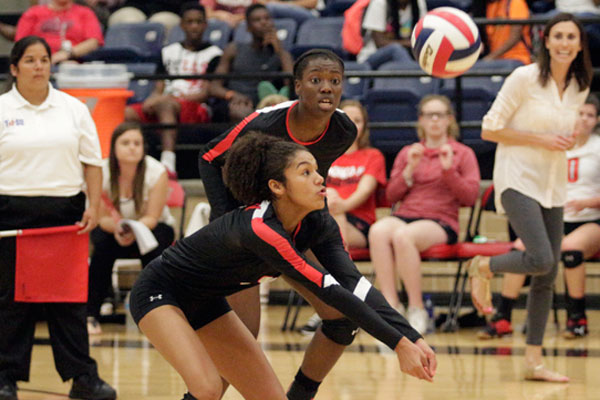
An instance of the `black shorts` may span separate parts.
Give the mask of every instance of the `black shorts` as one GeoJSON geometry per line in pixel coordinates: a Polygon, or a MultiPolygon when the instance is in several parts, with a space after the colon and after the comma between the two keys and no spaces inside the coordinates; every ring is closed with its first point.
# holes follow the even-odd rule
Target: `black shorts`
{"type": "Polygon", "coordinates": [[[349,213],[346,213],[345,215],[348,222],[356,228],[363,234],[365,238],[368,238],[368,233],[370,228],[370,224],[360,218],[357,217],[349,213]]]}
{"type": "Polygon", "coordinates": [[[600,225],[600,220],[591,220],[593,221],[572,222],[564,222],[564,235],[567,235],[571,233],[575,230],[579,228],[579,227],[589,223],[594,223],[600,225]]]}
{"type": "Polygon", "coordinates": [[[158,307],[165,305],[171,305],[181,309],[194,330],[201,328],[232,310],[224,296],[216,296],[192,297],[181,293],[181,289],[172,280],[167,278],[164,273],[159,272],[164,266],[159,256],[144,268],[131,290],[130,299],[130,311],[136,324],[148,313],[158,307]]]}
{"type": "Polygon", "coordinates": [[[430,220],[435,222],[442,227],[442,229],[446,232],[447,236],[447,244],[453,244],[457,243],[458,237],[456,232],[448,225],[438,220],[427,218],[411,218],[394,215],[396,217],[407,223],[410,223],[421,220],[430,220]]]}

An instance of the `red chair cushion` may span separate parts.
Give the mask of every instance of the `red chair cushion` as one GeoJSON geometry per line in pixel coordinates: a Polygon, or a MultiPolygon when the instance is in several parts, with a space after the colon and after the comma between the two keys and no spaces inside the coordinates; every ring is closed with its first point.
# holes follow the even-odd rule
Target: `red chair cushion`
{"type": "Polygon", "coordinates": [[[350,248],[349,251],[350,256],[353,261],[369,261],[370,259],[370,253],[368,248],[350,248]]]}
{"type": "Polygon", "coordinates": [[[464,258],[466,259],[474,257],[478,255],[483,256],[493,256],[508,253],[513,247],[513,242],[500,242],[478,243],[474,243],[467,242],[461,243],[457,251],[457,256],[460,258],[464,258]]]}
{"type": "Polygon", "coordinates": [[[453,245],[445,244],[438,244],[432,246],[424,251],[420,254],[422,259],[452,259],[456,258],[457,248],[458,245],[454,244],[453,245]]]}

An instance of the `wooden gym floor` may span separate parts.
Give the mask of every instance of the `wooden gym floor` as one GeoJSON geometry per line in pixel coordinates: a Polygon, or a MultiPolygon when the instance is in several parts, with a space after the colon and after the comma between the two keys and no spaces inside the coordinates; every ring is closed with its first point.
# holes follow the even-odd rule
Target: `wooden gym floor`
{"type": "MultiPolygon", "coordinates": [[[[559,400],[600,399],[600,311],[591,311],[589,315],[591,332],[587,338],[571,341],[563,339],[551,323],[548,327],[544,345],[547,352],[546,362],[548,366],[571,376],[572,382],[567,385],[529,382],[522,381],[524,337],[520,332],[510,337],[482,342],[476,339],[476,329],[462,329],[456,333],[431,333],[425,338],[436,350],[440,364],[434,384],[422,382],[401,373],[394,353],[380,350],[377,342],[362,331],[323,384],[317,396],[317,400],[386,400],[399,399],[422,400],[493,400],[498,399],[559,400]]],[[[103,325],[104,333],[92,340],[91,353],[98,363],[101,376],[117,388],[120,400],[180,400],[186,389],[178,375],[149,344],[136,327],[131,325],[103,325]]],[[[259,340],[284,387],[288,386],[302,360],[303,351],[310,338],[299,333],[281,333],[280,328],[284,310],[284,306],[263,306],[263,320],[259,340]]],[[[43,323],[38,326],[32,360],[31,382],[19,384],[19,400],[57,400],[66,398],[71,383],[62,383],[55,370],[46,327],[43,323]]],[[[524,311],[516,311],[514,321],[518,329],[524,321],[524,311]]],[[[238,400],[243,398],[231,388],[225,396],[224,400],[238,400]]],[[[304,322],[312,312],[304,306],[299,321],[304,322]]],[[[560,315],[564,328],[564,310],[560,315]]]]}

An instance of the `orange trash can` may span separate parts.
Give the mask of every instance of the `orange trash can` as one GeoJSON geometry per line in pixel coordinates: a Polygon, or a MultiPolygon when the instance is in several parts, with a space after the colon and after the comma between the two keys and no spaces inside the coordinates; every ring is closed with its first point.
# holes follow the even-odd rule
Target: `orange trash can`
{"type": "Polygon", "coordinates": [[[109,156],[111,135],[114,130],[120,123],[124,121],[124,113],[127,99],[133,96],[133,92],[128,90],[119,88],[103,89],[100,88],[96,89],[70,88],[61,90],[77,98],[86,104],[96,125],[102,153],[102,158],[106,158],[109,156]]]}

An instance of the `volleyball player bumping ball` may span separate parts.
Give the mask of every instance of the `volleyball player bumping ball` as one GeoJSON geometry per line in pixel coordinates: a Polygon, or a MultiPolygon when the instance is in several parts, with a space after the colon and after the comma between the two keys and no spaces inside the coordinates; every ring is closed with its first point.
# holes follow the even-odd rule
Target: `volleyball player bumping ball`
{"type": "Polygon", "coordinates": [[[284,400],[288,398],[255,338],[231,309],[225,297],[258,282],[261,277],[282,275],[293,287],[308,298],[317,309],[327,306],[335,309],[395,351],[402,371],[418,378],[432,381],[436,371],[436,356],[424,340],[408,323],[356,269],[344,248],[337,224],[330,214],[318,212],[324,208],[326,191],[314,156],[303,145],[251,131],[236,142],[229,151],[224,170],[224,178],[236,199],[249,206],[237,208],[172,246],[145,268],[132,289],[130,308],[135,321],[154,346],[184,379],[189,391],[183,399],[220,399],[223,387],[221,376],[233,385],[246,400],[284,400]],[[346,272],[343,280],[336,279],[326,268],[333,267],[346,272]],[[308,259],[304,253],[310,247],[323,266],[308,259]]]}
{"type": "MultiPolygon", "coordinates": [[[[303,53],[294,63],[293,78],[298,100],[286,102],[254,112],[236,126],[210,142],[200,154],[199,163],[200,173],[211,208],[211,221],[243,204],[234,198],[223,182],[221,170],[232,144],[252,130],[259,130],[270,136],[304,145],[317,161],[319,174],[324,177],[333,161],[343,154],[354,141],[356,136],[356,127],[347,115],[338,109],[341,97],[344,65],[341,59],[330,50],[316,49],[303,53]]],[[[321,383],[343,353],[344,349],[353,342],[358,326],[341,312],[327,305],[300,285],[293,285],[313,306],[323,321],[307,348],[303,361],[287,393],[289,400],[309,400],[314,398],[321,383]]],[[[259,288],[256,281],[248,281],[246,288],[226,297],[229,304],[254,336],[258,335],[260,316],[259,288]]],[[[313,264],[318,259],[332,277],[343,284],[350,275],[360,275],[352,263],[329,262],[326,266],[318,254],[316,258],[309,252],[313,264]]],[[[324,207],[315,211],[324,221],[332,218],[324,207]]],[[[309,242],[303,251],[316,252],[312,245],[320,245],[316,242],[309,242]]],[[[316,232],[312,235],[316,240],[319,236],[316,232]]]]}

